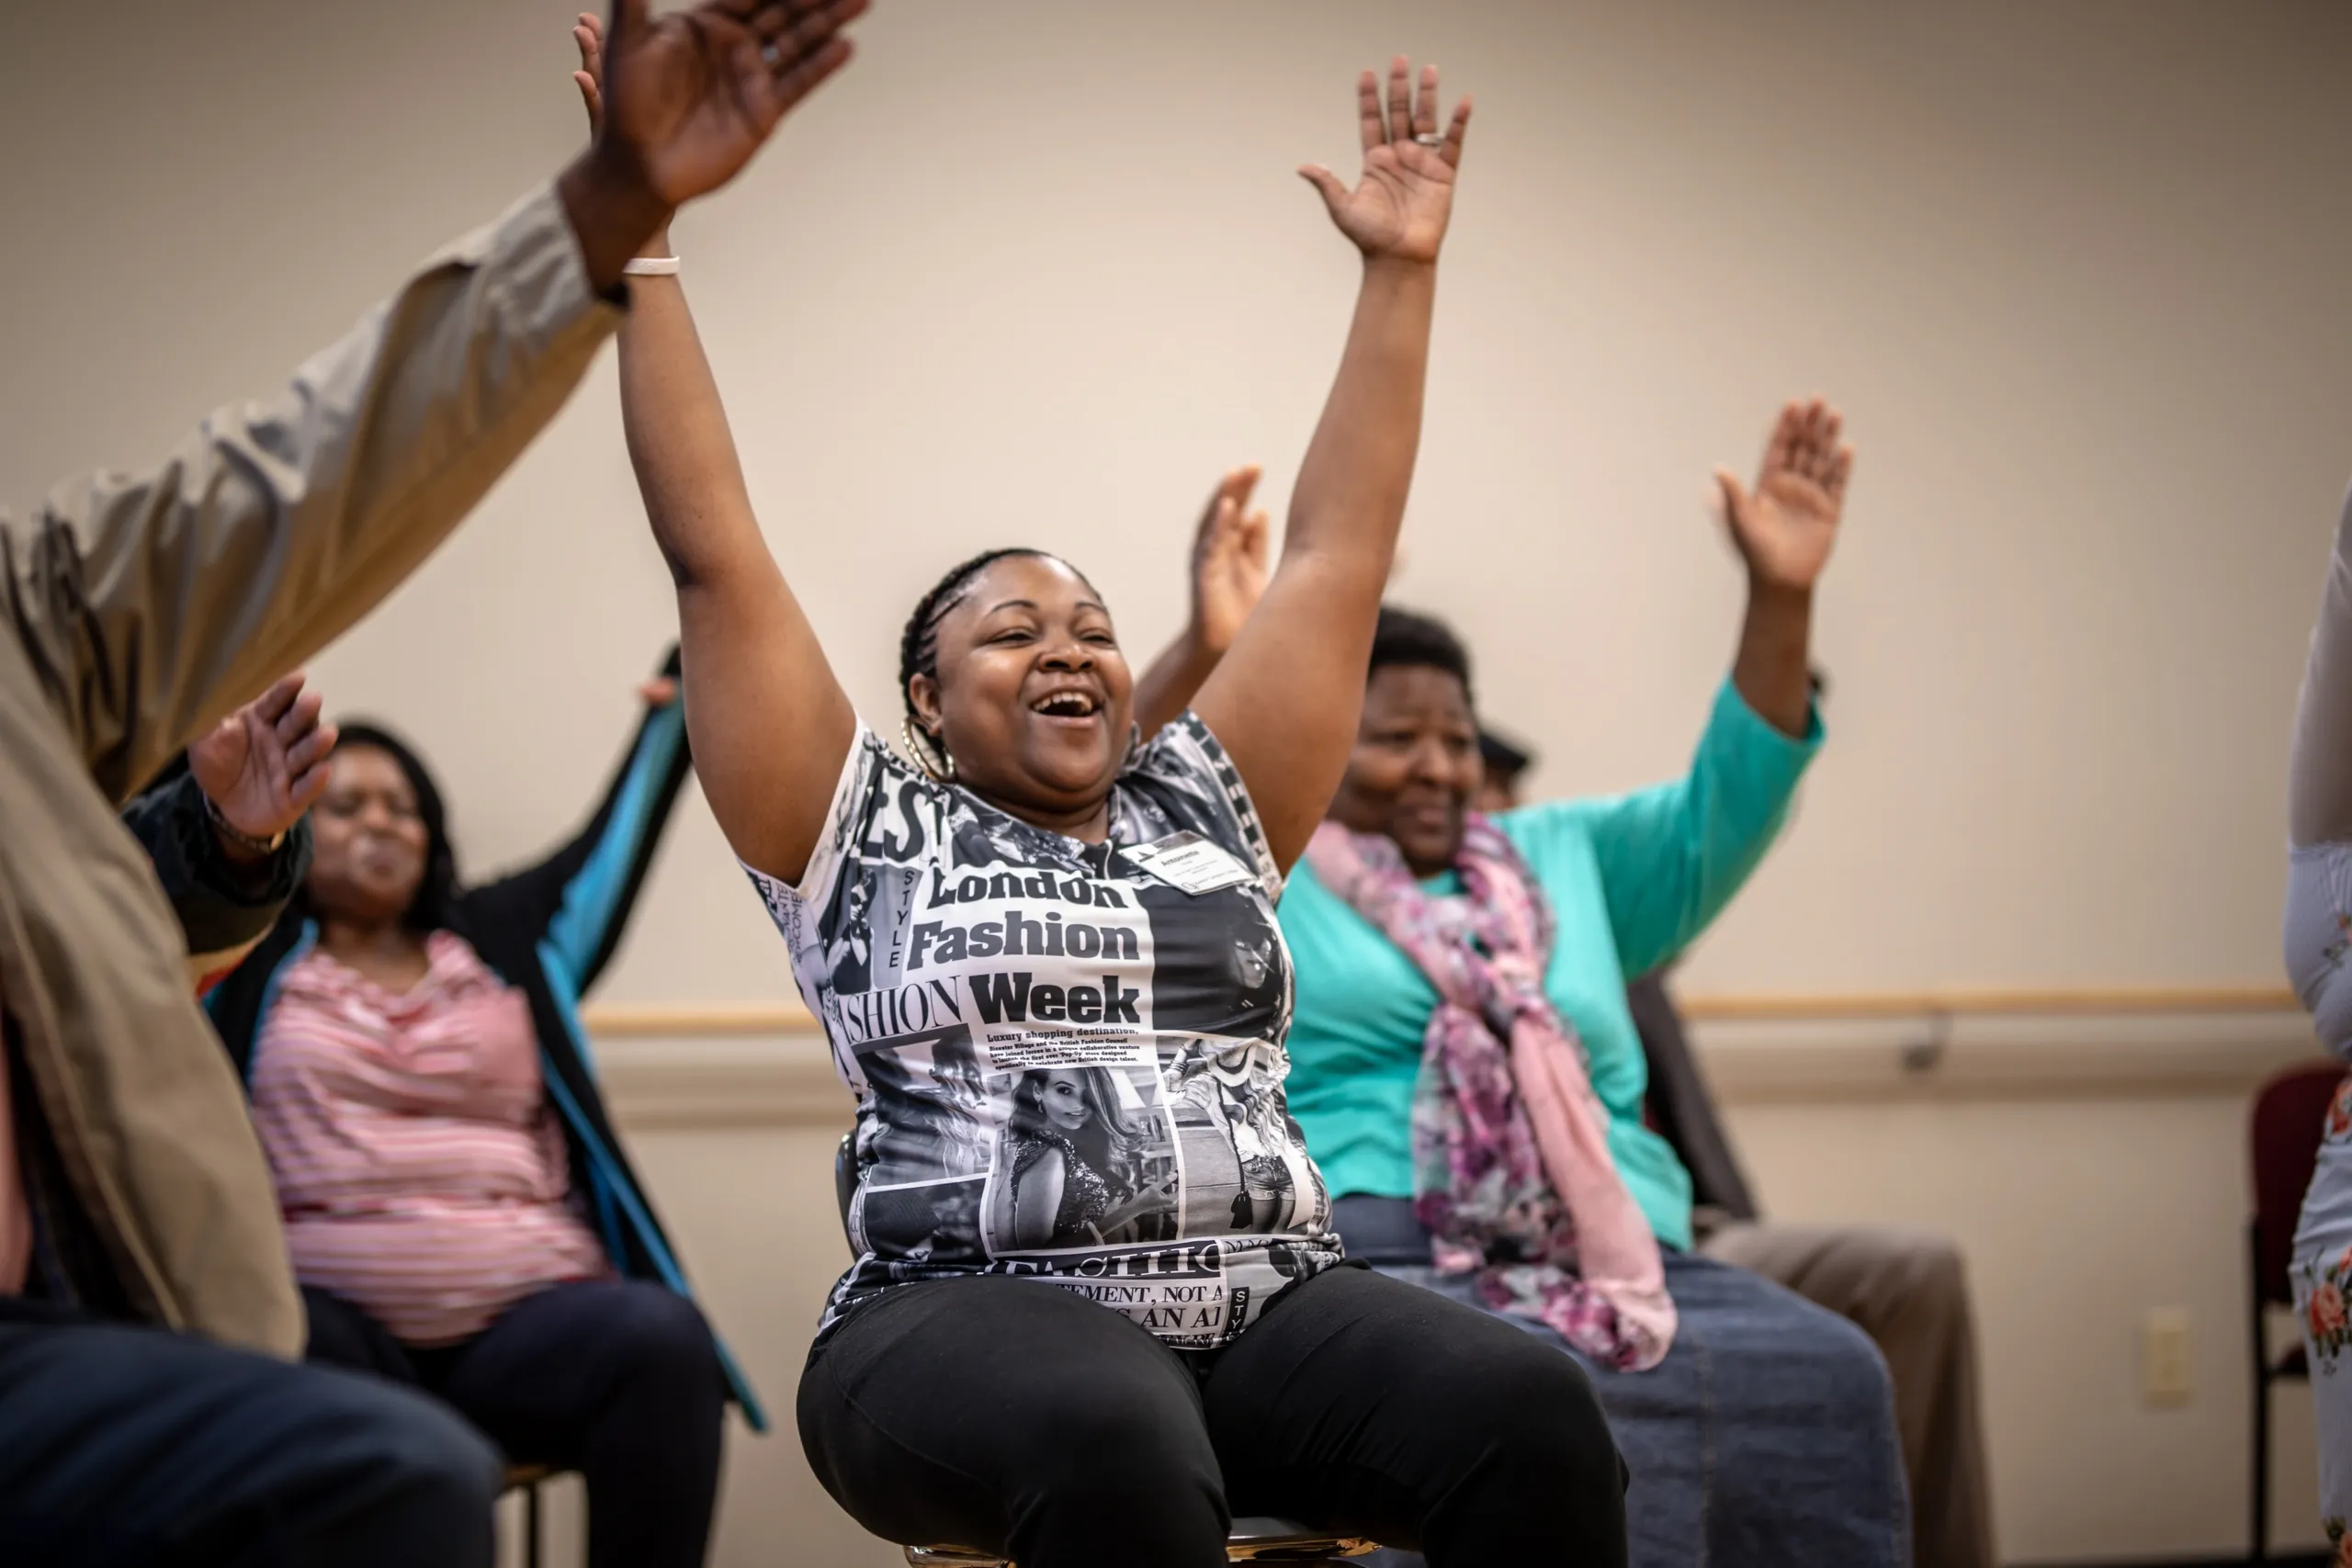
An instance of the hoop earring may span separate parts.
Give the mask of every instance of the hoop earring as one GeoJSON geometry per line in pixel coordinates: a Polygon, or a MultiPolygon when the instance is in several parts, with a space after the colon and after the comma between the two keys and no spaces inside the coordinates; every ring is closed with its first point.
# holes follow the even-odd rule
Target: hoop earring
{"type": "Polygon", "coordinates": [[[956,772],[955,761],[943,744],[938,743],[924,732],[923,739],[931,743],[927,745],[918,741],[918,733],[911,716],[902,718],[901,733],[910,756],[929,777],[941,784],[949,784],[955,782],[956,772]],[[944,762],[944,771],[932,759],[934,749],[944,762]]]}

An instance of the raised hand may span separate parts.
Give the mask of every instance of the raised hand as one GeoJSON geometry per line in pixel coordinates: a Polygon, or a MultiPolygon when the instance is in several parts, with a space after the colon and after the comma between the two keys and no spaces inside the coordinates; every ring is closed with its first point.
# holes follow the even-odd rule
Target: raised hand
{"type": "Polygon", "coordinates": [[[1433,264],[1446,230],[1472,101],[1466,96],[1458,104],[1442,136],[1438,130],[1439,73],[1435,65],[1423,66],[1418,96],[1412,89],[1409,62],[1400,54],[1390,63],[1385,112],[1375,73],[1363,72],[1357,90],[1364,168],[1352,192],[1325,165],[1304,165],[1299,171],[1321,194],[1335,223],[1367,258],[1433,264]]]}
{"type": "Polygon", "coordinates": [[[624,261],[683,204],[718,188],[740,172],[789,109],[848,61],[852,47],[840,29],[867,8],[867,0],[711,0],[654,16],[650,0],[614,0],[608,23],[583,14],[574,35],[581,44],[594,139],[591,152],[569,170],[559,186],[594,282],[609,288],[624,261]]]}
{"type": "Polygon", "coordinates": [[[599,141],[641,170],[650,191],[672,209],[715,189],[741,170],[786,112],[849,59],[852,46],[839,30],[868,7],[866,0],[714,0],[654,16],[650,0],[614,0],[610,23],[604,28],[599,141]]]}
{"type": "Polygon", "coordinates": [[[1819,399],[1785,404],[1768,443],[1754,492],[1747,492],[1730,470],[1718,468],[1713,474],[1722,495],[1726,525],[1756,582],[1786,590],[1811,590],[1834,547],[1854,453],[1839,441],[1842,417],[1819,399]]]}
{"type": "Polygon", "coordinates": [[[600,19],[592,13],[581,13],[572,30],[582,66],[572,73],[572,80],[582,95],[592,141],[602,135],[604,106],[602,94],[604,30],[600,19]]]}
{"type": "Polygon", "coordinates": [[[1249,465],[1225,474],[1196,526],[1192,562],[1193,633],[1205,649],[1223,654],[1262,594],[1268,580],[1269,516],[1264,510],[1250,510],[1250,502],[1261,470],[1249,465]]]}
{"type": "Polygon", "coordinates": [[[235,711],[188,749],[189,773],[222,819],[240,835],[266,841],[290,829],[326,790],[329,775],[328,761],[336,739],[334,726],[321,722],[322,698],[305,688],[305,677],[300,671],[279,680],[258,699],[235,711]]]}

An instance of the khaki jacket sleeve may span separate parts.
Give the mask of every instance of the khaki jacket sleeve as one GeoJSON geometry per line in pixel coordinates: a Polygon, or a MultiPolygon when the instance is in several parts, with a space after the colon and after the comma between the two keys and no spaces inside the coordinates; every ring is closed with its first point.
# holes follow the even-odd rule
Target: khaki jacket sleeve
{"type": "Polygon", "coordinates": [[[6,617],[100,787],[119,805],[192,737],[346,629],[390,593],[454,528],[564,402],[622,312],[594,294],[559,198],[548,186],[428,264],[344,339],[310,360],[273,399],[216,411],[161,466],[136,477],[105,475],[58,489],[25,521],[0,515],[0,585],[6,617]]]}

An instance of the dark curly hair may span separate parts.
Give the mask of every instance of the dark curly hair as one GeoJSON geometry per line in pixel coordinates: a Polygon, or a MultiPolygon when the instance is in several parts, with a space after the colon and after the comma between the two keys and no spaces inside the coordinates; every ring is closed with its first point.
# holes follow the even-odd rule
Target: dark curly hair
{"type": "MultiPolygon", "coordinates": [[[[415,894],[401,919],[403,926],[424,934],[449,925],[460,886],[442,795],[421,759],[408,744],[388,729],[363,720],[337,724],[337,751],[344,752],[365,746],[387,753],[400,769],[415,796],[419,819],[427,831],[427,847],[423,873],[415,894]]],[[[294,904],[304,915],[311,913],[307,891],[298,891],[294,904]]]]}
{"type": "MultiPolygon", "coordinates": [[[[976,577],[998,561],[1017,556],[1058,561],[1050,552],[1029,547],[1011,547],[984,551],[953,567],[919,600],[901,634],[899,677],[904,708],[912,733],[922,735],[938,755],[933,761],[944,765],[947,759],[936,739],[925,732],[911,696],[910,682],[917,674],[937,677],[937,631],[942,619],[967,594],[976,577]]],[[[1080,573],[1080,581],[1091,582],[1080,573]]]]}
{"type": "Polygon", "coordinates": [[[1437,618],[1385,604],[1380,609],[1366,675],[1386,666],[1433,668],[1454,676],[1461,683],[1466,699],[1473,695],[1470,657],[1465,646],[1449,626],[1437,618]]]}

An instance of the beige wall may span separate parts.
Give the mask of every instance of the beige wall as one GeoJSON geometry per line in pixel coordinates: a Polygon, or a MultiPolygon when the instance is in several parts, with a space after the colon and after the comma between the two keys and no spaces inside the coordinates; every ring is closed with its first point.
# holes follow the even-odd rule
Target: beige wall
{"type": "MultiPolygon", "coordinates": [[[[2230,7],[2118,0],[1943,7],[1265,0],[882,0],[857,67],[796,121],[742,186],[681,226],[690,280],[770,534],[865,712],[894,726],[889,665],[903,610],[945,561],[1017,537],[1067,550],[1108,590],[1138,649],[1172,629],[1183,527],[1219,468],[1258,457],[1283,498],[1339,347],[1351,265],[1291,166],[1350,155],[1349,73],[1399,47],[1438,59],[1481,103],[1447,276],[1403,595],[1476,624],[1487,707],[1545,749],[1547,791],[1619,787],[1677,767],[1731,646],[1739,585],[1698,502],[1709,463],[1749,463],[1774,399],[1819,388],[1845,401],[1862,453],[1849,530],[1820,606],[1835,735],[1788,841],[1690,964],[1693,991],[2271,981],[2275,976],[2282,739],[2322,552],[2347,468],[2352,140],[2340,93],[2352,16],[2321,4],[2230,7]]],[[[12,231],[0,320],[0,497],[159,450],[198,408],[268,384],[393,283],[404,264],[556,166],[578,140],[561,4],[433,0],[389,10],[300,0],[17,8],[0,60],[0,188],[12,231]]],[[[2233,1543],[2243,1427],[2228,1391],[2239,1173],[2235,1091],[2182,1098],[1743,1111],[1752,1160],[1782,1213],[1935,1224],[1968,1238],[1984,1294],[2005,1539],[2021,1557],[2205,1549],[2233,1543]],[[2123,1371],[2140,1310],[2192,1303],[2211,1376],[2187,1412],[2136,1410],[2123,1371]]],[[[371,710],[415,732],[444,774],[474,867],[530,852],[575,815],[628,719],[626,693],[672,624],[619,446],[609,365],[451,547],[316,668],[338,711],[371,710]]],[[[700,1269],[781,1403],[831,1255],[820,1131],[650,1132],[640,1145],[700,1269]]],[[[686,805],[606,998],[718,1000],[786,995],[783,956],[698,802],[686,805]]],[[[883,1561],[816,1506],[788,1435],[738,1450],[725,1561],[749,1563],[788,1524],[809,1562],[883,1561]]]]}
{"type": "MultiPolygon", "coordinates": [[[[1404,594],[1476,623],[1488,706],[1546,750],[1545,789],[1614,788],[1679,766],[1733,640],[1739,584],[1699,500],[1710,463],[1750,463],[1776,398],[1819,388],[1845,400],[1862,455],[1848,539],[1821,599],[1821,655],[1836,675],[1835,736],[1791,839],[1695,961],[1691,984],[1715,989],[2267,979],[2274,975],[2282,739],[2321,553],[2352,455],[2344,259],[2352,255],[2352,128],[2339,99],[2352,14],[2323,5],[1815,6],[1315,3],[882,0],[857,66],[793,122],[743,185],[682,225],[689,277],[769,531],[865,711],[895,728],[890,667],[904,610],[946,561],[1018,537],[1066,549],[1102,581],[1139,649],[1172,628],[1183,527],[1216,470],[1254,457],[1283,498],[1338,352],[1351,264],[1292,166],[1351,154],[1350,73],[1396,47],[1438,59],[1481,103],[1446,279],[1404,594]]],[[[0,294],[0,496],[155,450],[198,409],[269,380],[380,293],[411,259],[558,164],[578,137],[562,4],[429,0],[396,13],[292,0],[46,8],[13,27],[0,66],[10,287],[0,294]]],[[[608,367],[449,549],[319,667],[339,707],[379,710],[416,731],[447,776],[474,865],[528,852],[578,809],[626,723],[626,691],[672,623],[619,445],[608,367]]],[[[611,996],[781,996],[781,955],[697,806],[686,811],[611,996]]]]}

